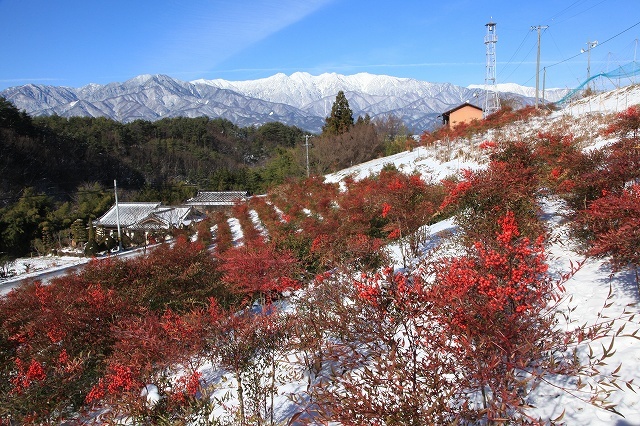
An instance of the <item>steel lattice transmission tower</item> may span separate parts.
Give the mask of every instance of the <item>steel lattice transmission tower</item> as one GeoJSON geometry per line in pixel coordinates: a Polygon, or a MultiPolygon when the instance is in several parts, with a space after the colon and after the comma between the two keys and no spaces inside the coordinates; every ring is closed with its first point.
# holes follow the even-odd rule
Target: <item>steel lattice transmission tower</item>
{"type": "Polygon", "coordinates": [[[491,20],[490,22],[486,24],[487,31],[484,40],[486,47],[486,65],[485,88],[485,99],[483,111],[484,118],[500,109],[500,103],[496,86],[496,45],[497,41],[496,28],[496,23],[491,20]]]}

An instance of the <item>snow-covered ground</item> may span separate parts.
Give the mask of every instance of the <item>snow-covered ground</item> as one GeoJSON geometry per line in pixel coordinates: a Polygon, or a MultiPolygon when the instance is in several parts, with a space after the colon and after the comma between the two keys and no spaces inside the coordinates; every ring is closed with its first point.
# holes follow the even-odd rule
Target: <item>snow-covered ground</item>
{"type": "MultiPolygon", "coordinates": [[[[592,324],[599,320],[598,314],[606,303],[613,302],[605,311],[612,318],[620,315],[624,309],[638,310],[638,306],[626,307],[640,301],[634,278],[631,273],[619,273],[612,275],[605,262],[591,259],[565,284],[568,297],[572,298],[570,305],[575,308],[571,316],[580,324],[592,324]],[[611,288],[612,294],[611,299],[607,299],[611,288]]],[[[482,141],[491,139],[493,135],[485,136],[453,146],[436,148],[420,148],[364,163],[327,176],[327,182],[339,182],[350,175],[357,179],[376,174],[387,164],[393,164],[400,170],[408,173],[417,172],[435,181],[457,173],[462,169],[474,169],[485,167],[486,154],[479,151],[476,145],[482,141]]],[[[549,386],[542,386],[537,390],[533,412],[546,418],[558,417],[565,410],[563,422],[569,425],[640,425],[640,393],[636,394],[622,385],[623,390],[612,389],[611,401],[617,404],[617,410],[626,417],[621,417],[583,402],[567,393],[549,386]]],[[[602,125],[602,120],[593,120],[588,117],[621,111],[640,102],[640,86],[632,86],[577,101],[543,119],[535,119],[519,129],[512,129],[513,134],[533,134],[544,127],[558,125],[567,117],[582,119],[579,131],[586,131],[590,135],[589,144],[585,149],[607,143],[594,128],[583,129],[584,124],[602,125]]],[[[564,205],[557,200],[543,200],[544,217],[553,231],[558,237],[549,249],[551,271],[559,274],[568,271],[570,263],[583,260],[568,239],[562,220],[564,205]]],[[[622,381],[634,380],[635,384],[640,384],[640,340],[630,337],[617,337],[615,343],[616,353],[608,359],[608,365],[602,367],[603,372],[611,372],[621,364],[619,372],[622,381]]],[[[52,257],[20,259],[13,265],[17,275],[23,277],[37,272],[87,261],[83,258],[52,257]]],[[[278,419],[283,421],[291,416],[291,402],[286,395],[300,391],[305,385],[301,382],[290,384],[280,389],[281,395],[276,402],[278,419]]],[[[453,227],[451,220],[430,226],[426,235],[435,238],[439,232],[453,227]]],[[[205,381],[220,381],[219,373],[204,366],[202,371],[205,381]]],[[[242,238],[239,223],[235,219],[229,222],[235,239],[242,238]]],[[[400,268],[403,258],[398,250],[391,248],[400,268]]],[[[233,387],[233,383],[227,382],[224,387],[229,390],[233,387]]],[[[628,329],[624,334],[631,333],[634,329],[628,329]]],[[[593,347],[596,352],[601,346],[593,347]]]]}
{"type": "Polygon", "coordinates": [[[592,96],[574,100],[566,105],[560,110],[554,113],[555,116],[568,115],[576,117],[588,114],[601,113],[613,113],[623,111],[629,107],[640,103],[640,85],[631,85],[614,90],[597,94],[592,96]]]}
{"type": "MultiPolygon", "coordinates": [[[[627,336],[635,330],[632,328],[615,338],[615,354],[607,359],[607,364],[600,367],[602,374],[610,374],[620,365],[621,390],[614,389],[609,402],[616,404],[616,410],[625,416],[624,418],[603,409],[597,408],[558,389],[543,385],[537,391],[535,398],[535,413],[547,419],[559,417],[565,410],[564,423],[570,425],[640,425],[640,395],[627,388],[623,382],[631,380],[635,383],[640,382],[640,340],[627,336]]],[[[640,312],[637,305],[640,299],[633,274],[628,271],[612,275],[605,261],[590,258],[565,284],[567,299],[563,305],[563,310],[573,309],[571,316],[573,323],[566,328],[572,330],[583,324],[590,325],[602,320],[598,314],[614,319],[625,311],[640,312]],[[612,304],[605,308],[608,303],[612,304]]],[[[568,229],[563,223],[565,208],[561,200],[543,200],[542,204],[543,214],[552,232],[550,240],[555,242],[548,248],[550,271],[558,276],[569,271],[571,267],[570,262],[577,263],[585,259],[579,255],[568,238],[568,229]]],[[[612,339],[609,338],[590,344],[596,356],[603,352],[601,344],[608,347],[612,339]]],[[[589,349],[587,345],[582,345],[581,352],[584,357],[589,349]]],[[[618,321],[615,330],[624,324],[618,321]]]]}
{"type": "MultiPolygon", "coordinates": [[[[20,285],[21,281],[26,279],[41,280],[48,280],[72,271],[92,260],[92,257],[85,257],[79,253],[77,256],[66,255],[58,256],[53,255],[25,257],[16,259],[7,263],[3,266],[6,277],[0,278],[0,297],[8,292],[16,286],[20,285]]],[[[99,260],[111,256],[117,256],[121,258],[125,258],[134,257],[139,255],[145,253],[146,248],[142,247],[117,253],[113,253],[94,258],[99,260]]],[[[147,246],[150,250],[153,246],[147,246]]]]}
{"type": "Polygon", "coordinates": [[[46,256],[40,256],[20,258],[8,264],[7,267],[14,275],[16,279],[26,278],[37,275],[45,271],[53,271],[58,269],[62,269],[66,267],[78,265],[88,262],[90,258],[86,258],[77,256],[59,256],[50,255],[46,256]]]}
{"type": "Polygon", "coordinates": [[[23,279],[33,278],[36,279],[44,274],[51,274],[55,272],[62,273],[69,268],[87,263],[91,259],[78,256],[58,256],[51,255],[47,256],[40,256],[21,258],[11,261],[4,265],[4,271],[7,276],[0,279],[0,296],[7,293],[23,279]]]}
{"type": "Polygon", "coordinates": [[[346,176],[352,176],[357,180],[378,174],[387,165],[393,165],[399,170],[408,174],[417,172],[426,178],[439,181],[448,176],[456,175],[461,169],[477,169],[482,167],[477,160],[480,154],[475,147],[455,146],[443,146],[436,148],[417,147],[410,151],[403,152],[390,156],[356,165],[326,176],[326,181],[330,183],[341,182],[346,176]]]}

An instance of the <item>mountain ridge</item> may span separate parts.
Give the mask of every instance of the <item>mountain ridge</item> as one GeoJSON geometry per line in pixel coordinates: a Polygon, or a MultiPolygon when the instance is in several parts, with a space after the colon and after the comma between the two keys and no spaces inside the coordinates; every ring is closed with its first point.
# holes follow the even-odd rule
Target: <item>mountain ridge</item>
{"type": "MultiPolygon", "coordinates": [[[[18,108],[34,116],[45,115],[107,117],[124,123],[139,119],[153,121],[164,118],[205,116],[225,118],[240,126],[259,126],[268,122],[277,121],[313,132],[319,132],[339,90],[344,91],[355,117],[368,115],[372,118],[395,116],[404,122],[411,131],[419,132],[432,128],[441,113],[458,104],[471,101],[481,106],[484,91],[478,87],[464,87],[446,83],[433,83],[414,79],[364,73],[349,75],[326,73],[315,76],[305,72],[297,72],[288,76],[282,73],[256,80],[230,81],[224,79],[183,81],[161,74],[142,74],[121,83],[115,82],[102,85],[92,83],[78,88],[30,84],[8,88],[0,93],[18,108]]],[[[512,96],[524,105],[532,103],[527,91],[522,90],[512,96]]],[[[552,95],[548,95],[547,100],[554,100],[552,95]]]]}

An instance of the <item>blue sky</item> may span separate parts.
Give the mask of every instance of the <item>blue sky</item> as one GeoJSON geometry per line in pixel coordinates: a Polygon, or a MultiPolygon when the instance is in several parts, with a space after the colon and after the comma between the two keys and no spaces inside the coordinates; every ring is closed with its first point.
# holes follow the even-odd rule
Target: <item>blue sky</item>
{"type": "Polygon", "coordinates": [[[301,70],[316,75],[326,72],[346,74],[365,72],[461,85],[483,84],[485,76],[485,24],[492,19],[497,23],[497,82],[535,86],[536,50],[537,35],[532,26],[549,25],[542,33],[541,67],[547,67],[546,87],[573,87],[586,79],[588,57],[580,52],[591,41],[598,40],[601,44],[591,50],[591,75],[633,61],[640,32],[640,0],[565,0],[506,1],[450,0],[446,1],[404,0],[153,0],[70,1],[66,0],[0,0],[0,89],[29,83],[79,87],[91,83],[121,82],[142,74],[165,74],[181,80],[208,79],[246,80],[267,77],[279,72],[288,74],[301,70]]]}

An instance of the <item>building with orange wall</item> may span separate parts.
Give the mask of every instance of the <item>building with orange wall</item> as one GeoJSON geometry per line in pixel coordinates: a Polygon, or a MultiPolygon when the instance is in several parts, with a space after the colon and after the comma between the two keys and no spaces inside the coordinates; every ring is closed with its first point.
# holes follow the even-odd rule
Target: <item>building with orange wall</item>
{"type": "Polygon", "coordinates": [[[442,113],[443,125],[453,127],[460,123],[467,123],[475,119],[478,120],[482,120],[483,116],[483,109],[469,103],[465,103],[454,108],[442,113]]]}

